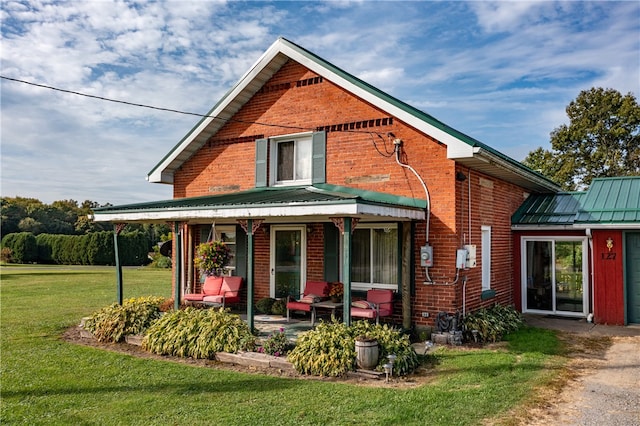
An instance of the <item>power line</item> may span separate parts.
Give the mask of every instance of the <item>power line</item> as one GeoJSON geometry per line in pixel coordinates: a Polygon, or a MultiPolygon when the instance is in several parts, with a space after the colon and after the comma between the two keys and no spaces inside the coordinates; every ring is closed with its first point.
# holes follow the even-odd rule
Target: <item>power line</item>
{"type": "MultiPolygon", "coordinates": [[[[316,128],[308,128],[304,127],[279,124],[257,122],[235,119],[225,119],[215,116],[179,110],[120,100],[99,96],[71,90],[63,89],[43,84],[39,84],[15,78],[0,75],[0,78],[11,81],[46,89],[69,94],[115,103],[131,106],[185,115],[198,116],[196,117],[210,118],[224,122],[236,122],[246,124],[253,124],[271,127],[285,128],[288,129],[313,131],[316,128]]],[[[381,136],[379,132],[371,132],[345,129],[341,132],[356,133],[360,133],[381,136]]]]}

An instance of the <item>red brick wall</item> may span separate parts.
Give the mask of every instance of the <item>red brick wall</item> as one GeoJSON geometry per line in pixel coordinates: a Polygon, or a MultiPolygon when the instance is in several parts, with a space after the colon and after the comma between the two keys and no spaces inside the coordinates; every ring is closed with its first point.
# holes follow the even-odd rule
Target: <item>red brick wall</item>
{"type": "MultiPolygon", "coordinates": [[[[480,225],[491,225],[493,251],[492,286],[497,292],[497,298],[484,303],[511,302],[513,269],[510,230],[510,216],[523,200],[523,191],[515,186],[471,171],[471,234],[468,229],[469,181],[459,182],[454,178],[457,170],[469,176],[469,171],[446,158],[446,146],[348,93],[326,80],[299,86],[295,83],[318,77],[304,67],[288,61],[265,85],[206,145],[174,174],[174,197],[179,198],[231,192],[253,188],[255,183],[255,139],[308,131],[328,127],[326,150],[327,183],[423,199],[425,195],[421,184],[411,172],[397,164],[393,154],[393,137],[403,140],[403,162],[412,166],[426,182],[431,196],[430,244],[434,247],[435,266],[430,271],[431,278],[441,283],[454,281],[456,249],[469,240],[478,247],[478,268],[462,272],[468,276],[466,300],[468,310],[480,306],[480,225]],[[345,123],[357,123],[354,131],[337,131],[345,123]],[[367,130],[385,135],[391,131],[394,137],[369,134],[367,130]],[[285,127],[267,126],[259,123],[280,124],[285,127]]],[[[418,266],[415,271],[414,322],[428,324],[440,310],[454,311],[462,307],[462,289],[461,278],[456,285],[424,285],[425,277],[424,270],[418,266]],[[421,311],[429,311],[432,318],[421,318],[421,311]]],[[[269,291],[269,255],[267,238],[257,237],[255,244],[255,280],[256,298],[265,297],[269,291]]],[[[322,253],[323,249],[321,224],[316,224],[311,235],[307,250],[308,279],[321,279],[323,275],[322,253]]],[[[419,247],[426,243],[425,226],[423,222],[416,227],[414,262],[419,265],[419,247]]]]}

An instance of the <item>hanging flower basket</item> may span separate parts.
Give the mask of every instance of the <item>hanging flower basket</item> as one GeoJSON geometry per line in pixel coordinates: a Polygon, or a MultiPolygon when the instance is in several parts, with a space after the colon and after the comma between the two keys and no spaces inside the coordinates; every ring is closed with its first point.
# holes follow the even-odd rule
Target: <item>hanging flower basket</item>
{"type": "Polygon", "coordinates": [[[196,267],[203,273],[209,275],[221,275],[223,267],[227,266],[230,260],[231,254],[229,249],[223,241],[211,241],[209,242],[201,243],[196,248],[196,255],[194,261],[196,267]]]}

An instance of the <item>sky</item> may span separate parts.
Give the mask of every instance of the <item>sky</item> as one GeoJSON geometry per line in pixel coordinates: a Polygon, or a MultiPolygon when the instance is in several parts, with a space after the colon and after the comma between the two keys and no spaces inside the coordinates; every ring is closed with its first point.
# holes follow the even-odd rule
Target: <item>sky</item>
{"type": "MultiPolygon", "coordinates": [[[[104,98],[205,115],[280,35],[355,76],[521,162],[536,147],[550,148],[550,132],[568,121],[564,108],[584,90],[600,86],[640,96],[640,2],[553,2],[312,1],[261,2],[219,1],[30,1],[1,0],[1,76],[104,98]]],[[[0,79],[1,113],[0,158],[0,196],[36,198],[48,204],[59,199],[117,204],[172,199],[172,186],[147,182],[146,176],[198,121],[200,117],[104,101],[4,79],[0,79]]]]}

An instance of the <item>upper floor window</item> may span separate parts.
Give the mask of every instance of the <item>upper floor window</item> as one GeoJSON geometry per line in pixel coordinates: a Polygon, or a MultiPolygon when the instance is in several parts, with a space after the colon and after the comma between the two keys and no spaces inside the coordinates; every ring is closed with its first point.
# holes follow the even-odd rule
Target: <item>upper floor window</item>
{"type": "Polygon", "coordinates": [[[307,184],[311,183],[312,168],[312,139],[310,134],[305,136],[292,139],[280,140],[276,139],[272,141],[271,149],[272,169],[276,171],[272,176],[272,185],[278,185],[301,184],[307,184]]]}
{"type": "Polygon", "coordinates": [[[296,134],[256,140],[256,182],[256,187],[294,185],[307,185],[315,183],[324,183],[326,179],[326,166],[325,162],[326,148],[326,135],[324,131],[317,132],[296,134]]]}

